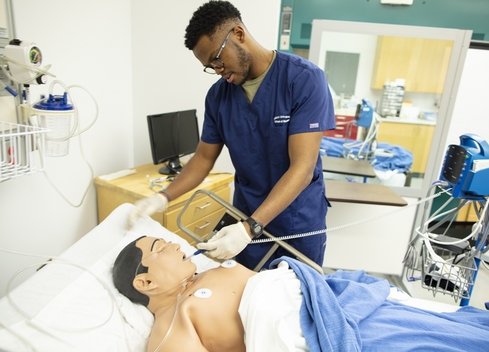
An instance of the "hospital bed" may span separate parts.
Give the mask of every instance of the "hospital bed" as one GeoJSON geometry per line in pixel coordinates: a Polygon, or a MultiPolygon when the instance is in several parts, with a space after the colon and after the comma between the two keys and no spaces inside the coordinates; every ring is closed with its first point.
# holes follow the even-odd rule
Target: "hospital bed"
{"type": "MultiPolygon", "coordinates": [[[[153,322],[153,316],[145,307],[131,303],[128,299],[118,293],[112,282],[111,269],[116,256],[125,245],[144,234],[181,244],[181,250],[189,255],[196,250],[183,239],[168,231],[157,222],[149,218],[142,219],[129,232],[125,227],[127,216],[134,206],[130,204],[123,204],[113,211],[106,219],[59,256],[67,262],[61,263],[57,260],[40,268],[36,273],[0,300],[0,351],[7,351],[113,351],[145,351],[147,339],[150,333],[153,322]]],[[[459,307],[446,304],[412,298],[392,287],[392,299],[401,301],[407,305],[439,311],[456,311],[459,307]]],[[[218,266],[220,264],[202,255],[191,258],[197,266],[199,272],[218,266]]]]}
{"type": "MultiPolygon", "coordinates": [[[[248,216],[232,205],[227,202],[216,194],[204,189],[195,191],[177,217],[177,223],[179,228],[191,238],[192,238],[198,243],[202,242],[203,238],[193,232],[182,223],[182,218],[195,197],[202,196],[219,204],[225,211],[224,215],[214,227],[213,234],[223,227],[230,225],[239,221],[245,221],[248,217],[248,216]]],[[[254,241],[256,243],[269,241],[273,243],[268,251],[261,259],[253,269],[254,271],[258,271],[262,269],[264,265],[279,247],[281,247],[288,251],[289,255],[310,266],[323,275],[323,269],[316,263],[299,251],[286,242],[274,240],[277,238],[265,229],[263,231],[262,238],[254,241]]],[[[296,236],[286,236],[281,238],[289,239],[296,236]]],[[[323,231],[318,231],[317,233],[324,233],[324,229],[323,231]]]]}

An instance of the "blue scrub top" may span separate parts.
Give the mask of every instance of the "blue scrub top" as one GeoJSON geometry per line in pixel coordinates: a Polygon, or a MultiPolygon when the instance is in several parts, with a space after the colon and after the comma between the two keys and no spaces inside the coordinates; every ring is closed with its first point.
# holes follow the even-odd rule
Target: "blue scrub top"
{"type": "MultiPolygon", "coordinates": [[[[297,56],[278,51],[269,71],[260,86],[251,104],[247,101],[242,87],[231,84],[221,79],[211,87],[206,97],[204,121],[201,140],[211,144],[224,143],[227,147],[236,171],[235,180],[234,206],[250,216],[263,202],[274,186],[287,170],[290,164],[288,153],[288,137],[294,134],[335,129],[334,109],[324,72],[309,61],[297,56]]],[[[309,186],[295,199],[291,205],[266,226],[266,230],[275,236],[283,236],[324,229],[328,203],[326,198],[321,159],[318,150],[318,155],[313,178],[309,186]]],[[[244,253],[251,251],[260,245],[249,245],[244,253]]]]}

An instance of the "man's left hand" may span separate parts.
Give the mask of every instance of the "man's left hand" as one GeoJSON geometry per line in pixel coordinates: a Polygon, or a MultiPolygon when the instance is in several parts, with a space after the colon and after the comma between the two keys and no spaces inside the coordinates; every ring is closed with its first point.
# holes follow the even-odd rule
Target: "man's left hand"
{"type": "Polygon", "coordinates": [[[197,248],[207,250],[209,255],[218,259],[228,259],[233,257],[240,253],[251,241],[251,237],[246,230],[242,222],[238,222],[238,223],[227,226],[223,228],[213,237],[206,243],[201,243],[197,244],[197,248]]]}

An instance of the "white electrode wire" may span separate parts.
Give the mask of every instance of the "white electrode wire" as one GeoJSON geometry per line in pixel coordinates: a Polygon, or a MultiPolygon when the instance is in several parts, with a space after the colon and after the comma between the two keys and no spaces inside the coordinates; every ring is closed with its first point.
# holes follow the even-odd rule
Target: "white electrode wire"
{"type": "MultiPolygon", "coordinates": [[[[83,87],[79,85],[72,85],[68,86],[59,80],[55,80],[50,84],[49,91],[49,95],[53,94],[54,85],[58,84],[62,86],[73,106],[74,118],[73,128],[67,136],[60,138],[50,138],[46,136],[46,139],[49,140],[58,142],[67,141],[73,137],[78,136],[85,132],[90,128],[91,128],[98,118],[99,109],[97,102],[93,96],[88,90],[83,87]],[[89,95],[93,102],[95,107],[95,116],[89,125],[85,128],[77,132],[80,126],[79,114],[76,102],[74,97],[71,93],[72,88],[78,88],[83,90],[89,95]]],[[[36,104],[32,104],[31,109],[34,105],[36,104]]]]}
{"type": "MultiPolygon", "coordinates": [[[[418,259],[420,255],[416,246],[421,237],[419,233],[409,242],[409,244],[402,262],[405,267],[415,270],[418,270],[418,266],[419,262],[418,259]]],[[[426,194],[427,198],[435,187],[443,185],[445,186],[449,184],[442,181],[438,180],[431,184],[426,194]]],[[[425,228],[424,224],[425,216],[428,210],[429,203],[425,203],[424,209],[422,214],[421,223],[421,227],[425,228]]],[[[443,205],[443,206],[435,211],[435,215],[443,209],[450,203],[451,199],[448,199],[443,205]]]]}
{"type": "MultiPolygon", "coordinates": [[[[462,243],[467,241],[479,233],[482,226],[483,217],[485,216],[489,202],[486,201],[486,203],[481,214],[480,215],[478,221],[474,225],[470,234],[462,239],[448,242],[446,241],[438,241],[428,236],[430,234],[426,234],[426,230],[420,231],[419,227],[415,230],[418,234],[417,237],[422,237],[425,246],[432,258],[432,260],[441,263],[451,265],[454,258],[450,258],[446,260],[441,257],[435,253],[432,247],[431,243],[442,245],[446,245],[448,244],[452,245],[462,243]]],[[[478,247],[470,254],[472,258],[476,257],[484,244],[487,237],[487,228],[486,228],[480,243],[478,247]]],[[[437,218],[453,212],[453,210],[449,210],[449,211],[442,213],[437,216],[433,216],[425,222],[423,227],[426,228],[426,225],[437,218]]],[[[449,270],[444,267],[443,271],[444,270],[448,272],[449,270]]]]}
{"type": "Polygon", "coordinates": [[[73,85],[67,86],[62,82],[58,80],[54,80],[51,84],[49,88],[49,94],[53,94],[53,87],[57,84],[61,85],[67,93],[72,103],[75,116],[74,126],[73,133],[66,136],[62,138],[56,139],[48,138],[48,140],[59,141],[64,141],[68,140],[73,137],[80,135],[85,132],[92,127],[98,118],[99,109],[96,101],[92,94],[86,89],[82,86],[78,85],[73,85]],[[95,107],[95,117],[89,125],[83,129],[75,133],[79,126],[79,119],[78,110],[76,106],[74,96],[69,92],[74,88],[78,88],[83,90],[89,95],[93,102],[95,107]]]}
{"type": "MultiPolygon", "coordinates": [[[[425,222],[425,216],[428,211],[428,208],[429,204],[425,203],[424,209],[421,220],[421,223],[420,227],[423,227],[423,231],[427,230],[426,229],[425,222]]],[[[426,195],[429,196],[430,192],[435,188],[445,183],[439,180],[437,180],[431,184],[429,189],[428,190],[426,195]]],[[[442,208],[437,210],[435,213],[436,214],[448,204],[448,201],[445,203],[442,208]]],[[[414,240],[410,242],[412,244],[418,240],[419,236],[416,236],[414,240]]],[[[446,194],[449,190],[445,190],[446,194]]]]}
{"type": "MultiPolygon", "coordinates": [[[[486,213],[489,201],[486,203],[480,217],[473,227],[471,233],[464,238],[457,240],[448,242],[446,241],[438,241],[435,239],[428,236],[424,231],[420,231],[420,227],[416,228],[416,232],[425,239],[426,239],[433,243],[438,244],[459,244],[468,241],[470,238],[475,237],[480,230],[482,226],[483,216],[486,213]]],[[[431,217],[425,224],[426,224],[432,221],[453,211],[454,210],[449,210],[449,211],[442,213],[435,217],[431,217]]]]}
{"type": "MultiPolygon", "coordinates": [[[[422,223],[416,230],[418,231],[418,228],[422,233],[427,233],[432,231],[439,227],[446,219],[450,217],[452,218],[447,228],[446,232],[453,222],[455,218],[454,215],[460,211],[463,207],[467,206],[467,203],[459,204],[456,208],[450,209],[444,212],[445,213],[440,213],[444,208],[450,204],[453,198],[449,198],[446,202],[433,213],[427,222],[422,223]],[[440,216],[444,218],[437,224],[431,227],[428,227],[429,224],[436,219],[440,218],[440,216]],[[423,227],[423,231],[421,231],[421,227],[423,227]]],[[[425,209],[425,213],[429,210],[425,209]]]]}
{"type": "Polygon", "coordinates": [[[345,131],[345,142],[350,139],[352,131],[353,126],[356,126],[355,120],[352,120],[346,124],[345,131]]]}
{"type": "MultiPolygon", "coordinates": [[[[479,204],[479,209],[477,206],[476,201],[473,201],[474,209],[478,217],[482,217],[484,216],[483,213],[481,213],[480,209],[483,209],[483,207],[481,203],[481,200],[477,201],[479,204]]],[[[485,197],[484,201],[486,202],[489,201],[489,197],[485,197]]]]}
{"type": "Polygon", "coordinates": [[[367,154],[369,152],[370,146],[377,134],[378,128],[377,114],[373,112],[372,121],[370,127],[364,142],[361,146],[358,152],[358,155],[362,155],[361,154],[366,146],[368,146],[367,154]]]}
{"type": "Polygon", "coordinates": [[[397,208],[391,211],[370,217],[346,224],[327,229],[320,230],[299,234],[278,237],[270,238],[266,238],[253,240],[249,243],[251,244],[270,242],[288,240],[315,235],[323,233],[330,232],[358,225],[384,217],[404,210],[430,200],[439,196],[444,193],[448,193],[448,190],[442,190],[442,192],[433,195],[422,199],[412,204],[409,204],[402,207],[397,208]]]}
{"type": "Polygon", "coordinates": [[[364,141],[356,141],[348,143],[344,143],[345,148],[351,148],[349,153],[347,154],[349,155],[353,154],[353,148],[359,146],[359,150],[357,152],[357,157],[360,156],[363,151],[363,150],[368,144],[368,149],[370,149],[371,144],[377,135],[379,125],[380,121],[379,115],[374,112],[373,115],[370,127],[364,141]]]}
{"type": "Polygon", "coordinates": [[[482,264],[482,265],[484,268],[485,269],[489,271],[489,267],[487,263],[482,259],[480,259],[480,261],[482,264]]]}
{"type": "MultiPolygon", "coordinates": [[[[424,217],[428,210],[426,206],[424,210],[422,222],[420,226],[416,229],[417,235],[414,240],[415,243],[419,238],[422,238],[422,242],[429,253],[432,262],[442,263],[443,265],[440,272],[443,273],[449,273],[449,278],[454,274],[451,274],[451,267],[455,258],[450,258],[446,260],[437,254],[436,254],[431,245],[431,240],[435,243],[444,244],[446,245],[448,243],[453,244],[465,242],[468,239],[464,239],[459,241],[442,242],[434,240],[427,235],[426,235],[428,224],[432,222],[433,220],[453,214],[458,211],[458,206],[456,210],[451,209],[442,213],[441,212],[453,199],[451,197],[426,221],[424,221],[424,217]]],[[[465,202],[461,208],[467,205],[465,202]]],[[[432,186],[437,185],[435,181],[432,186]]]]}
{"type": "Polygon", "coordinates": [[[444,263],[446,264],[448,261],[452,261],[453,259],[444,260],[444,259],[435,253],[430,243],[429,239],[425,238],[423,238],[423,241],[427,249],[431,256],[431,260],[435,262],[444,263]]]}
{"type": "MultiPolygon", "coordinates": [[[[481,225],[481,234],[480,238],[479,243],[475,249],[474,253],[473,254],[474,257],[479,255],[479,252],[483,253],[487,252],[486,243],[487,238],[489,234],[489,228],[488,223],[483,221],[481,225]]],[[[488,201],[486,199],[486,204],[483,211],[480,216],[481,219],[486,218],[487,206],[488,201]]]]}
{"type": "MultiPolygon", "coordinates": [[[[470,234],[463,239],[452,241],[438,241],[434,238],[430,237],[427,227],[429,223],[441,217],[446,217],[455,214],[462,208],[469,204],[466,202],[460,205],[455,209],[451,209],[442,213],[439,213],[454,199],[451,196],[427,221],[423,221],[427,210],[426,206],[423,215],[421,225],[415,229],[417,235],[410,243],[403,262],[407,268],[416,268],[417,257],[413,257],[414,253],[414,244],[421,238],[425,248],[426,248],[430,255],[432,260],[443,264],[444,266],[443,270],[447,272],[450,270],[445,267],[445,265],[452,265],[454,258],[444,259],[435,253],[432,247],[431,243],[443,245],[449,244],[453,245],[465,242],[476,235],[481,230],[483,216],[480,216],[478,221],[474,225],[470,234]]],[[[485,231],[481,242],[477,248],[470,254],[473,258],[478,254],[487,237],[487,231],[485,231]]],[[[487,209],[487,202],[482,213],[483,215],[487,209]]],[[[438,185],[436,183],[441,181],[437,181],[431,186],[438,185]]]]}
{"type": "MultiPolygon", "coordinates": [[[[91,180],[93,180],[94,176],[93,168],[92,167],[86,158],[83,151],[83,147],[81,139],[81,136],[78,136],[78,140],[80,152],[82,158],[89,169],[90,173],[90,176],[88,184],[83,194],[81,199],[77,205],[73,203],[63,194],[61,192],[52,181],[47,174],[46,170],[43,170],[42,174],[43,173],[46,179],[50,184],[63,199],[70,205],[75,208],[80,207],[83,203],[90,189],[91,185],[91,180]]],[[[44,169],[44,163],[43,156],[39,147],[39,142],[37,140],[39,153],[41,161],[41,166],[42,164],[44,169]]]]}
{"type": "Polygon", "coordinates": [[[181,294],[178,294],[177,299],[175,310],[171,323],[166,333],[161,342],[160,342],[155,350],[155,352],[158,352],[161,347],[164,343],[168,337],[175,323],[178,312],[181,296],[181,294]]]}
{"type": "MultiPolygon", "coordinates": [[[[68,86],[59,80],[54,80],[51,84],[49,88],[49,94],[53,94],[53,87],[57,84],[61,85],[66,93],[73,106],[73,112],[74,116],[73,121],[73,126],[70,131],[66,136],[59,138],[54,138],[46,136],[45,137],[47,140],[55,142],[61,142],[69,140],[73,137],[78,136],[85,132],[93,126],[98,119],[99,111],[98,103],[94,97],[87,89],[82,86],[78,85],[72,85],[68,86]],[[86,92],[93,101],[95,109],[95,115],[93,119],[86,127],[82,129],[77,132],[80,125],[80,120],[76,102],[74,97],[71,92],[74,88],[78,88],[86,92]]],[[[49,114],[49,110],[40,110],[35,108],[35,105],[47,99],[46,98],[42,98],[29,105],[28,106],[27,116],[31,116],[36,115],[44,113],[49,114]]],[[[66,112],[67,113],[71,112],[68,109],[66,112]]]]}
{"type": "MultiPolygon", "coordinates": [[[[447,199],[445,203],[435,211],[432,215],[433,218],[437,216],[441,211],[453,201],[453,198],[451,197],[448,199],[447,199]]],[[[452,209],[448,211],[447,212],[448,214],[450,211],[459,210],[463,207],[467,205],[465,203],[460,209],[454,208],[456,209],[452,209]]],[[[430,220],[425,224],[429,224],[430,220]]],[[[425,210],[427,210],[426,208],[425,210]]]]}
{"type": "MultiPolygon", "coordinates": [[[[70,329],[51,325],[44,322],[45,325],[55,330],[66,332],[85,332],[97,329],[106,324],[111,319],[114,314],[114,304],[119,315],[123,330],[126,346],[130,352],[131,350],[128,340],[129,339],[124,322],[124,317],[118,306],[116,298],[108,286],[94,273],[88,268],[74,262],[69,261],[63,258],[43,255],[21,252],[10,250],[0,247],[0,251],[7,253],[32,257],[43,258],[47,259],[47,261],[30,265],[21,269],[11,276],[6,286],[6,293],[5,295],[11,307],[29,323],[41,332],[47,334],[61,342],[66,343],[44,329],[38,324],[31,321],[32,318],[15,303],[10,295],[11,291],[10,287],[14,279],[21,273],[28,269],[41,265],[61,264],[73,266],[83,270],[93,277],[107,292],[111,301],[110,311],[107,318],[102,322],[96,325],[84,328],[70,329]]],[[[11,333],[11,328],[7,330],[11,333]]]]}

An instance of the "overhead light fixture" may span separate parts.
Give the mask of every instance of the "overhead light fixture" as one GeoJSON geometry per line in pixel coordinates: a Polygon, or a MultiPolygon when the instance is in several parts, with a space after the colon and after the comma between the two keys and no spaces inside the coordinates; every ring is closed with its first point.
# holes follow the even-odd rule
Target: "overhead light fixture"
{"type": "Polygon", "coordinates": [[[382,4],[391,5],[411,5],[413,4],[413,0],[380,0],[381,5],[382,4]]]}

